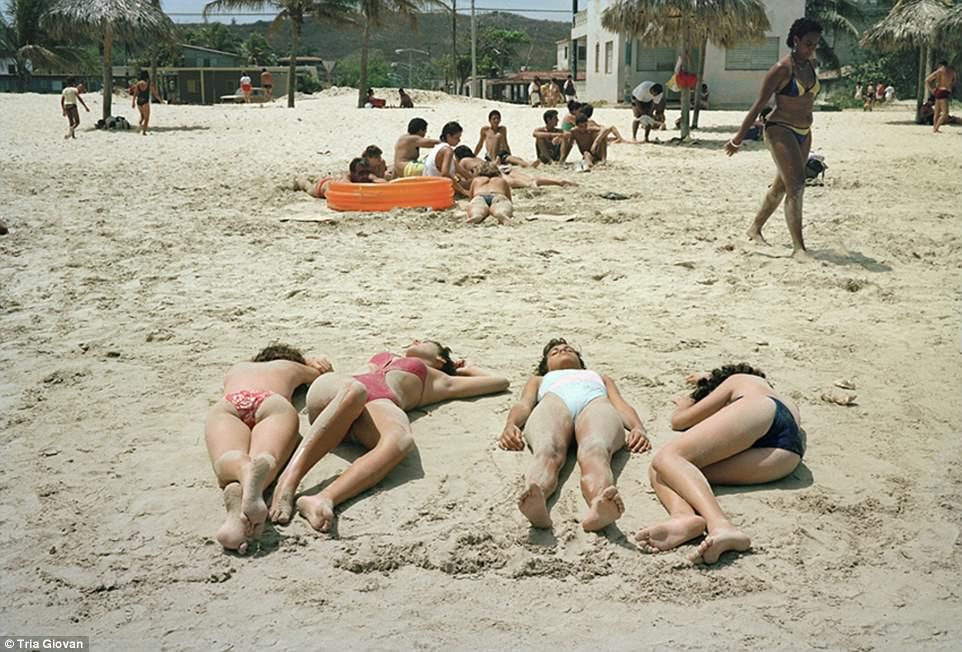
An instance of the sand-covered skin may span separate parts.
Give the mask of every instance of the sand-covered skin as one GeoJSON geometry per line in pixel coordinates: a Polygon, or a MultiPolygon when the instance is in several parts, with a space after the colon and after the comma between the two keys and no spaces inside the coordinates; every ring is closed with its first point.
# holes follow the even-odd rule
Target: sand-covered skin
{"type": "MultiPolygon", "coordinates": [[[[780,210],[767,226],[768,249],[747,244],[743,236],[774,169],[762,144],[748,144],[731,160],[720,149],[743,116],[734,112],[707,112],[695,147],[612,145],[609,165],[586,174],[543,169],[581,186],[515,191],[515,224],[465,227],[463,210],[339,216],[289,185],[293,177],[338,171],[372,141],[389,153],[410,117],[424,116],[436,135],[446,120],[460,119],[472,146],[492,104],[415,94],[415,110],[357,111],[351,94],[329,93],[286,108],[154,106],[152,135],[94,132],[101,100],[90,95],[77,140],[66,142],[57,96],[0,94],[0,219],[11,231],[0,238],[0,435],[3,447],[0,559],[3,634],[87,634],[97,649],[705,649],[956,649],[962,636],[961,441],[959,437],[962,129],[947,126],[940,137],[909,123],[910,110],[816,114],[814,146],[828,157],[827,184],[805,192],[805,236],[817,262],[795,263],[780,210]],[[570,460],[551,510],[554,531],[531,531],[516,505],[529,455],[496,447],[506,414],[548,338],[560,334],[577,344],[592,367],[611,376],[643,417],[655,450],[674,437],[667,418],[687,373],[729,361],[752,361],[799,404],[810,445],[804,465],[786,480],[759,488],[719,488],[720,504],[752,539],[752,550],[705,569],[686,562],[694,546],[656,555],[639,553],[633,534],[666,518],[646,480],[651,454],[615,456],[614,467],[626,514],[601,534],[583,532],[579,473],[570,460]],[[204,448],[203,421],[228,366],[278,339],[329,357],[338,371],[359,370],[369,355],[423,336],[438,338],[472,361],[507,374],[511,393],[442,405],[413,415],[417,450],[379,487],[340,508],[333,536],[319,536],[302,517],[267,532],[248,557],[226,556],[214,538],[225,512],[204,448]],[[821,396],[849,391],[858,403],[847,408],[821,396]],[[607,190],[631,196],[626,202],[599,198],[607,190]]],[[[531,157],[541,110],[499,104],[515,153],[531,157]]],[[[309,490],[337,474],[360,450],[344,445],[318,465],[301,486],[309,490]]],[[[628,109],[599,109],[595,118],[630,133],[628,109]]],[[[121,98],[114,111],[137,123],[121,98]]]]}

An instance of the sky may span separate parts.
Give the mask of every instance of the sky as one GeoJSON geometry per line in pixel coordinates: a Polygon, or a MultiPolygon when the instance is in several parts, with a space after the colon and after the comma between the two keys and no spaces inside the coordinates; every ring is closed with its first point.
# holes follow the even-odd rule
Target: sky
{"type": "MultiPolygon", "coordinates": [[[[536,19],[562,21],[571,19],[571,0],[475,0],[476,8],[508,10],[536,19]],[[522,9],[532,9],[536,11],[527,12],[522,9]]],[[[162,0],[161,4],[166,12],[170,14],[175,22],[202,22],[201,12],[206,2],[205,0],[162,0]],[[178,14],[199,14],[197,15],[176,15],[178,14]]],[[[237,22],[252,22],[258,20],[270,20],[271,14],[262,16],[236,16],[237,22]]],[[[466,13],[470,5],[470,0],[458,0],[458,13],[466,13]]],[[[231,18],[229,14],[211,15],[211,20],[219,20],[223,22],[230,22],[231,18]]],[[[580,0],[579,7],[585,7],[585,0],[580,0]]]]}

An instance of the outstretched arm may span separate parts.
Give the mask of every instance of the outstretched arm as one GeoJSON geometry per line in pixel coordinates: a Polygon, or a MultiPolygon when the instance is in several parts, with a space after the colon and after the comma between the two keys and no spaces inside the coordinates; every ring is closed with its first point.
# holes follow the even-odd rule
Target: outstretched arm
{"type": "Polygon", "coordinates": [[[444,375],[444,382],[440,388],[441,400],[450,399],[467,398],[500,392],[506,390],[510,384],[508,380],[482,368],[465,366],[457,370],[457,375],[453,376],[444,375]]]}
{"type": "Polygon", "coordinates": [[[630,452],[643,452],[650,449],[651,445],[647,437],[647,433],[636,411],[622,396],[614,381],[609,376],[602,376],[608,395],[608,399],[622,418],[625,429],[629,431],[625,442],[630,452]]]}
{"type": "Polygon", "coordinates": [[[507,450],[523,450],[525,443],[523,438],[522,429],[535,406],[537,402],[537,396],[542,377],[534,375],[526,384],[518,401],[509,412],[504,429],[499,438],[498,444],[500,448],[507,450]]]}
{"type": "Polygon", "coordinates": [[[728,378],[707,396],[696,403],[689,397],[684,396],[675,398],[676,408],[671,417],[671,426],[673,430],[685,430],[699,423],[712,415],[727,405],[732,397],[732,379],[728,378]]]}

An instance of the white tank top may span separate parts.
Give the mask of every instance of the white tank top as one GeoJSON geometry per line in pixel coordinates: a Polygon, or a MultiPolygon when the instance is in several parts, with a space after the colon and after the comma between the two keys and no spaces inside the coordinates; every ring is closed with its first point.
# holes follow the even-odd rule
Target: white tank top
{"type": "MultiPolygon", "coordinates": [[[[425,168],[423,176],[444,176],[437,167],[437,157],[442,149],[451,147],[446,143],[441,142],[434,146],[425,159],[425,168]]],[[[455,169],[455,160],[452,152],[450,163],[450,175],[454,177],[455,169]]]]}

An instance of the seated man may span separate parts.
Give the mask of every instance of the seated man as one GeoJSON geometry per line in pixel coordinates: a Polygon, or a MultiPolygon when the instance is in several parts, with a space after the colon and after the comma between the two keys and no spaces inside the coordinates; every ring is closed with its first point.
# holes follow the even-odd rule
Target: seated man
{"type": "Polygon", "coordinates": [[[607,154],[608,136],[611,128],[602,129],[589,125],[589,118],[581,112],[577,117],[575,126],[571,131],[571,137],[578,146],[583,159],[580,165],[580,171],[587,171],[597,164],[606,161],[607,154]]]}
{"type": "Polygon", "coordinates": [[[509,184],[503,177],[497,166],[491,162],[485,162],[477,169],[477,176],[471,181],[470,190],[471,201],[467,209],[468,218],[466,223],[477,224],[482,222],[490,215],[502,224],[513,215],[513,208],[509,184]]]}
{"type": "Polygon", "coordinates": [[[534,130],[532,134],[535,140],[537,158],[541,162],[547,164],[554,162],[565,162],[571,147],[571,140],[564,131],[558,128],[559,119],[558,110],[550,109],[543,113],[544,127],[534,130]]]}
{"type": "Polygon", "coordinates": [[[414,118],[408,124],[407,133],[399,137],[395,145],[394,166],[394,177],[399,178],[413,176],[422,176],[424,169],[424,162],[419,160],[420,153],[419,148],[423,147],[430,148],[438,144],[440,140],[426,137],[428,124],[423,118],[414,118]]]}
{"type": "Polygon", "coordinates": [[[403,88],[398,88],[400,103],[401,108],[414,108],[413,101],[410,96],[403,88]]]}
{"type": "Polygon", "coordinates": [[[632,93],[632,107],[634,118],[632,125],[632,131],[633,139],[637,139],[638,124],[644,125],[644,142],[649,142],[649,135],[652,128],[661,128],[664,124],[664,113],[667,101],[662,85],[649,81],[644,81],[635,88],[632,93]]]}
{"type": "Polygon", "coordinates": [[[501,114],[497,109],[489,112],[489,124],[481,128],[478,142],[474,149],[474,154],[477,155],[484,146],[485,152],[485,159],[499,164],[506,164],[519,165],[523,167],[536,167],[541,161],[531,163],[512,154],[507,137],[507,128],[501,124],[501,114]]]}

